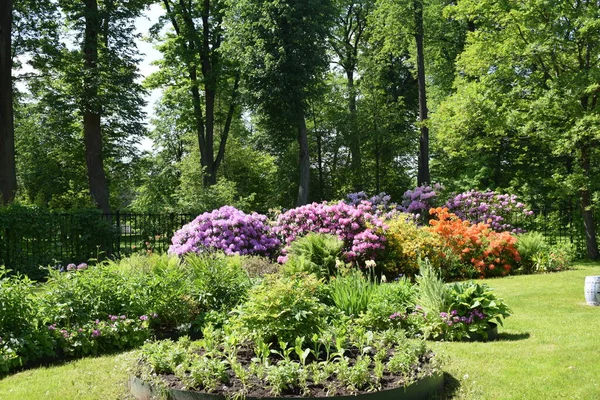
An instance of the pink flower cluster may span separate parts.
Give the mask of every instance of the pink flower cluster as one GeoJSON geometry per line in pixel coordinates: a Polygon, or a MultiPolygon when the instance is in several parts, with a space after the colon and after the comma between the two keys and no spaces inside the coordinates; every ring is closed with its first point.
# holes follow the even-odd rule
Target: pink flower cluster
{"type": "Polygon", "coordinates": [[[198,217],[175,233],[168,251],[169,254],[182,255],[189,252],[200,253],[207,250],[221,250],[228,254],[238,254],[242,255],[251,254],[265,255],[270,256],[274,254],[281,243],[270,230],[266,216],[257,213],[247,214],[231,206],[224,206],[219,209],[199,215],[198,217]]]}
{"type": "MultiPolygon", "coordinates": [[[[332,204],[324,203],[313,203],[290,210],[280,215],[274,228],[274,232],[282,238],[287,246],[297,238],[305,235],[310,232],[329,234],[339,237],[344,243],[345,254],[347,261],[374,259],[377,252],[385,248],[384,243],[386,239],[382,232],[385,228],[383,222],[371,213],[371,203],[363,202],[355,206],[341,202],[332,204]]],[[[280,257],[279,262],[284,261],[285,257],[280,257]]]]}

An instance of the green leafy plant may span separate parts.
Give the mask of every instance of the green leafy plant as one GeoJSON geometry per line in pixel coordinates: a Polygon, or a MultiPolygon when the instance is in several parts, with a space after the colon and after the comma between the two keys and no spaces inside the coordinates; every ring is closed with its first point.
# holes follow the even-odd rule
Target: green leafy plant
{"type": "Polygon", "coordinates": [[[242,258],[235,256],[228,256],[218,253],[207,255],[188,254],[185,259],[184,266],[193,282],[193,295],[200,305],[203,311],[218,310],[230,310],[246,298],[247,292],[251,285],[251,281],[242,266],[242,258]]]}
{"type": "Polygon", "coordinates": [[[528,232],[518,236],[517,248],[521,257],[520,270],[526,273],[534,272],[536,262],[534,258],[541,254],[545,253],[548,249],[548,244],[544,236],[538,232],[528,232]]]}
{"type": "Polygon", "coordinates": [[[329,282],[330,295],[336,307],[347,315],[357,317],[366,312],[373,295],[377,290],[377,284],[371,279],[364,276],[362,271],[355,269],[349,269],[339,274],[329,282]]]}
{"type": "Polygon", "coordinates": [[[313,333],[318,332],[324,328],[327,320],[327,307],[321,302],[319,293],[322,289],[322,284],[314,275],[304,274],[280,277],[271,275],[266,277],[261,283],[251,289],[248,294],[248,300],[237,308],[232,319],[232,324],[237,325],[237,328],[246,332],[253,338],[262,338],[269,343],[277,343],[281,341],[292,343],[297,336],[311,337],[313,333]]]}
{"type": "Polygon", "coordinates": [[[360,325],[364,326],[370,329],[381,330],[386,330],[396,325],[396,321],[389,317],[395,313],[404,313],[415,304],[416,292],[416,287],[407,279],[403,277],[396,281],[388,283],[383,283],[377,286],[369,301],[366,311],[357,321],[360,325]]]}
{"type": "Polygon", "coordinates": [[[41,357],[55,354],[49,333],[42,325],[37,301],[33,291],[33,282],[26,276],[17,275],[6,277],[8,271],[0,265],[0,376],[14,368],[41,357]]]}
{"type": "Polygon", "coordinates": [[[344,244],[342,240],[335,236],[326,234],[310,233],[305,236],[298,238],[291,243],[287,252],[288,256],[288,260],[284,265],[283,270],[288,274],[294,274],[300,272],[305,272],[314,274],[320,278],[328,278],[337,272],[336,261],[340,258],[344,244]]]}
{"type": "Polygon", "coordinates": [[[450,300],[448,288],[440,276],[431,265],[429,261],[426,259],[419,262],[420,268],[420,274],[416,277],[417,287],[417,305],[421,307],[427,314],[437,315],[441,312],[446,310],[449,304],[450,300]]]}

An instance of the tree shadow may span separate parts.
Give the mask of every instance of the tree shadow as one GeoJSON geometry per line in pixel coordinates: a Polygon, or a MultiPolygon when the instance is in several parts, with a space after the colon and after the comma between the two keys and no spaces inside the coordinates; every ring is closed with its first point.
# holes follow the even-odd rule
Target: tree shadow
{"type": "Polygon", "coordinates": [[[509,333],[503,332],[498,334],[498,338],[495,340],[500,341],[517,341],[529,339],[531,335],[530,334],[529,332],[517,333],[509,333]]]}
{"type": "Polygon", "coordinates": [[[453,399],[460,387],[460,381],[450,374],[444,371],[444,385],[443,390],[439,392],[433,393],[427,397],[427,400],[448,400],[453,399]]]}

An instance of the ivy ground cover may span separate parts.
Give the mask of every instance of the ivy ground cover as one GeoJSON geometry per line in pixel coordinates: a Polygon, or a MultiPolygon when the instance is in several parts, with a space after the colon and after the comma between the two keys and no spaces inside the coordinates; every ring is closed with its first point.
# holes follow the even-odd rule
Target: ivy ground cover
{"type": "MultiPolygon", "coordinates": [[[[432,343],[433,349],[447,355],[450,359],[445,368],[448,384],[442,399],[537,399],[544,400],[552,398],[587,399],[600,397],[600,383],[597,378],[600,362],[595,350],[600,344],[600,336],[595,328],[600,320],[600,308],[587,306],[583,297],[583,282],[586,275],[600,275],[600,264],[576,265],[576,270],[552,274],[518,276],[484,281],[494,287],[498,295],[510,302],[514,315],[505,322],[499,341],[483,343],[432,343]]],[[[17,373],[0,380],[0,398],[8,400],[49,398],[72,399],[132,398],[126,394],[127,371],[123,367],[121,354],[96,358],[88,358],[63,365],[33,369],[17,373]]]]}

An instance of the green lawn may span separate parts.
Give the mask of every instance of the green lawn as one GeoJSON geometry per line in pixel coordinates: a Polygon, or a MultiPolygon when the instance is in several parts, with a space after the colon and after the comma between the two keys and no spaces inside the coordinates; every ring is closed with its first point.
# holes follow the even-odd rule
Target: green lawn
{"type": "Polygon", "coordinates": [[[135,399],[129,393],[127,385],[127,367],[134,360],[135,352],[129,352],[115,355],[83,359],[57,366],[39,368],[21,372],[0,380],[0,400],[90,400],[114,400],[118,399],[125,400],[135,399]]]}
{"type": "Polygon", "coordinates": [[[486,280],[512,308],[514,315],[506,320],[504,328],[500,327],[501,336],[499,341],[487,343],[435,343],[434,348],[447,356],[449,360],[446,370],[451,386],[443,398],[468,399],[600,399],[600,307],[586,306],[584,296],[584,280],[586,275],[600,275],[600,266],[596,264],[578,265],[577,270],[551,274],[523,276],[486,280]]]}
{"type": "MultiPolygon", "coordinates": [[[[600,307],[585,306],[583,291],[585,275],[600,275],[600,264],[579,264],[577,270],[552,274],[511,277],[487,281],[512,308],[514,313],[500,329],[501,336],[499,341],[487,343],[431,343],[434,348],[447,357],[446,375],[448,384],[442,399],[541,399],[600,399],[600,307]]],[[[119,355],[84,359],[63,365],[24,371],[0,380],[0,400],[54,399],[129,399],[126,386],[127,376],[126,365],[135,355],[135,351],[119,355]]]]}

